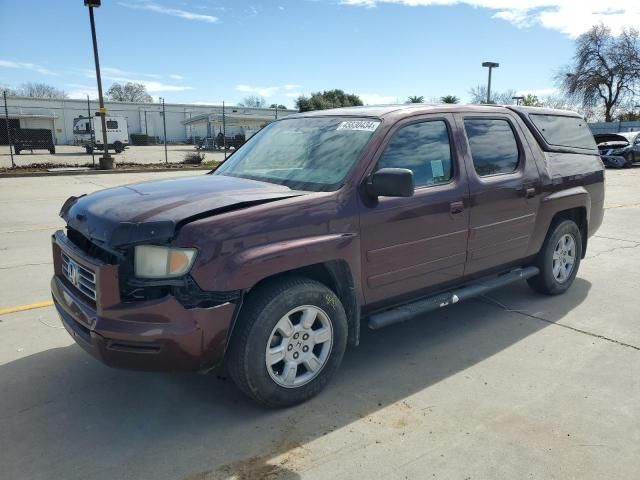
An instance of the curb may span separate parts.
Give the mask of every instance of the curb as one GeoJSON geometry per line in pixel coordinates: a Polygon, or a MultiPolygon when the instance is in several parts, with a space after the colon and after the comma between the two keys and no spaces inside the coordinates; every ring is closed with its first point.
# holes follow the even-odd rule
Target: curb
{"type": "Polygon", "coordinates": [[[117,168],[112,170],[90,170],[59,172],[46,172],[48,171],[37,172],[0,173],[0,179],[13,178],[35,177],[56,176],[97,175],[114,174],[137,173],[175,172],[192,171],[211,171],[214,169],[210,167],[190,167],[186,168],[156,168],[124,169],[118,170],[117,168]]]}

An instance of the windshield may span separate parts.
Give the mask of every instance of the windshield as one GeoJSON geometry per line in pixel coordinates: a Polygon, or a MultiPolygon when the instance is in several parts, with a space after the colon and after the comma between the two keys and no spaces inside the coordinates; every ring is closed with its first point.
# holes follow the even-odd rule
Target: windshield
{"type": "Polygon", "coordinates": [[[380,120],[336,117],[286,119],[270,124],[255,135],[215,171],[215,175],[225,175],[246,178],[284,185],[297,190],[322,191],[332,191],[339,188],[354,165],[364,147],[380,123],[380,120]]]}

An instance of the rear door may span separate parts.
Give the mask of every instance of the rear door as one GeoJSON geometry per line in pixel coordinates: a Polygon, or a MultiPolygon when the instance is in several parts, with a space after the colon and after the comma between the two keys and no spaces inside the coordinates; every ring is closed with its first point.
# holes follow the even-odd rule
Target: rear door
{"type": "Polygon", "coordinates": [[[381,197],[377,200],[364,198],[361,209],[362,282],[367,303],[373,304],[402,296],[410,296],[428,288],[456,279],[463,275],[466,253],[469,215],[468,208],[468,194],[463,167],[453,147],[454,122],[452,116],[433,114],[401,121],[390,131],[378,152],[371,172],[384,167],[410,168],[413,172],[416,188],[413,197],[403,198],[381,197]]]}
{"type": "Polygon", "coordinates": [[[458,144],[468,172],[470,203],[470,215],[468,251],[465,275],[473,274],[521,260],[527,256],[529,242],[533,233],[540,197],[540,183],[537,167],[527,145],[522,141],[523,133],[519,121],[510,114],[462,114],[456,114],[456,122],[464,133],[463,140],[458,144]]]}

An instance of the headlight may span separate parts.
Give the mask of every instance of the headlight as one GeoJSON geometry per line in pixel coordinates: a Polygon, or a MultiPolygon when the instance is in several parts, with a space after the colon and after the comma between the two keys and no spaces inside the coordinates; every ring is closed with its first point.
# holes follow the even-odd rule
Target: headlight
{"type": "Polygon", "coordinates": [[[163,247],[159,246],[142,245],[135,247],[135,276],[142,278],[172,278],[181,276],[187,273],[190,269],[195,259],[197,251],[196,249],[163,247]]]}

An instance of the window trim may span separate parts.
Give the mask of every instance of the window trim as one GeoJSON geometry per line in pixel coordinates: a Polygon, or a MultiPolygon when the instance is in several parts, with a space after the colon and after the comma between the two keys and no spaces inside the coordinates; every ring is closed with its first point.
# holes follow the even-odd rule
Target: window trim
{"type": "Polygon", "coordinates": [[[378,164],[385,152],[395,134],[401,129],[408,126],[421,123],[436,121],[444,122],[448,135],[451,158],[451,167],[452,169],[451,176],[447,182],[420,186],[415,186],[416,192],[431,188],[450,185],[457,180],[460,170],[458,167],[459,161],[454,139],[452,123],[448,117],[437,114],[431,114],[439,116],[429,116],[409,117],[398,122],[390,128],[378,150],[374,156],[375,160],[372,165],[370,172],[365,177],[365,178],[377,171],[378,164]]]}
{"type": "Polygon", "coordinates": [[[481,114],[473,115],[462,114],[462,129],[467,143],[468,151],[471,161],[473,167],[473,171],[477,178],[482,179],[518,174],[523,171],[526,157],[524,153],[524,149],[522,145],[520,137],[517,132],[511,118],[507,116],[493,115],[489,116],[481,114]],[[515,168],[509,172],[502,172],[485,175],[480,175],[477,170],[473,157],[471,146],[464,123],[467,119],[500,120],[507,122],[511,130],[515,140],[518,151],[518,159],[515,168]]]}

